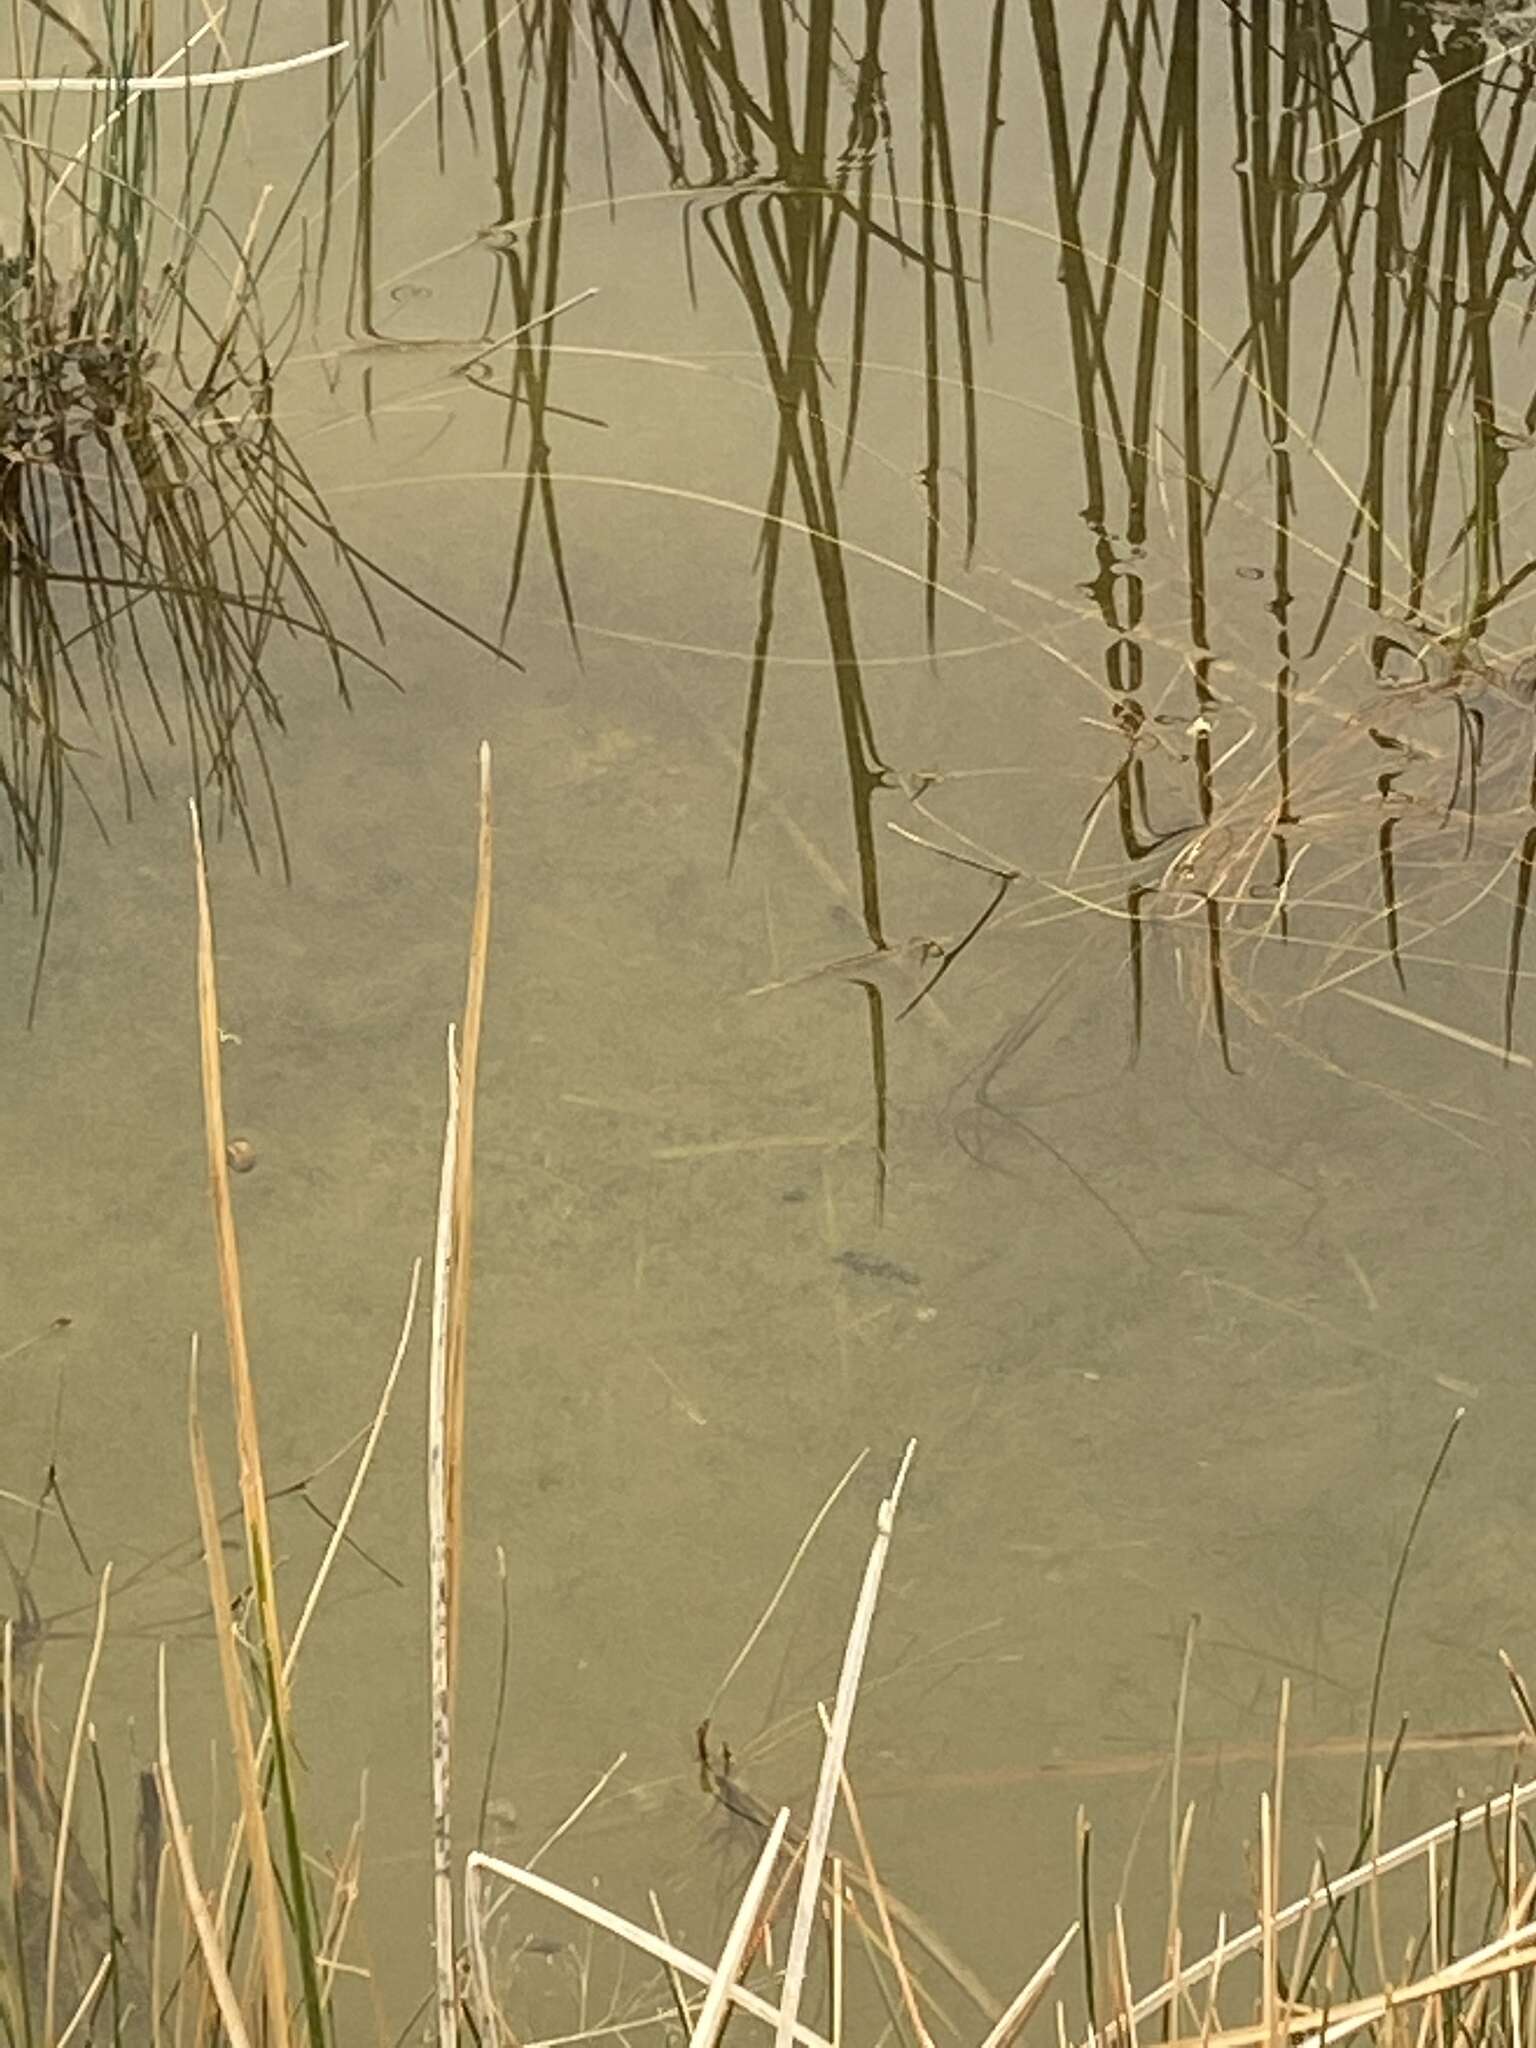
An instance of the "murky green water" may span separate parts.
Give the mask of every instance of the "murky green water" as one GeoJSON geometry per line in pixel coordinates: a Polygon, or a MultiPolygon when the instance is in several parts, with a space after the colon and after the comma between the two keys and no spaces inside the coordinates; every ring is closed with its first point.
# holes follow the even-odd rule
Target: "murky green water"
{"type": "MultiPolygon", "coordinates": [[[[902,3],[882,30],[894,171],[859,85],[865,11],[837,8],[826,140],[797,167],[746,114],[753,178],[716,177],[678,75],[689,184],[673,181],[635,86],[659,93],[654,29],[635,23],[600,110],[587,17],[575,29],[559,250],[533,221],[546,69],[530,83],[505,243],[480,21],[462,24],[475,140],[450,82],[440,163],[423,24],[392,20],[372,213],[374,337],[344,317],[356,143],[346,113],[325,290],[313,291],[322,198],[312,179],[261,280],[282,427],[347,539],[444,614],[495,641],[527,512],[507,663],[386,588],[373,650],[401,688],[358,670],[348,712],[311,640],[267,651],[286,731],[267,742],[293,874],[227,830],[213,862],[230,1118],[257,1156],[235,1191],[270,1480],[278,1541],[295,1603],[345,1483],[334,1456],[370,1418],[433,1217],[446,1024],[462,1003],[478,741],[495,757],[498,895],[479,1117],[464,1733],[476,1789],[494,1709],[505,1551],[512,1681],[492,1786],[497,1847],[531,1851],[621,1751],[627,1761],[549,1866],[641,1916],[655,1883],[683,1937],[707,1939],[739,1874],[691,1765],[694,1729],[823,1499],[859,1450],[870,1453],[713,1722],[762,1796],[805,1799],[875,1505],[909,1436],[917,1443],[853,1750],[886,1880],[1006,1995],[1074,1910],[1074,1809],[1090,1809],[1106,1901],[1133,1838],[1153,1893],[1165,1861],[1165,1754],[1188,1617],[1198,1614],[1185,1789],[1201,1798],[1190,1920],[1247,1899],[1240,1852],[1282,1673],[1293,1675],[1297,1834],[1353,1815],[1360,1757],[1306,1759],[1306,1745],[1363,1732],[1383,1612],[1412,1511],[1455,1407],[1470,1410],[1420,1534],[1393,1635],[1382,1721],[1424,1733],[1514,1725],[1494,1652],[1529,1650],[1530,1016],[1518,997],[1530,850],[1527,53],[1425,19],[1358,42],[1363,7],[1005,3],[995,156],[985,148],[994,15],[902,3]],[[537,314],[537,339],[466,361],[537,314]]],[[[106,732],[70,717],[105,839],[74,794],[34,1025],[26,1014],[37,929],[17,867],[6,897],[0,1354],[65,1315],[71,1327],[1,1361],[0,1534],[53,1626],[60,1716],[104,1561],[120,1586],[96,1719],[124,1757],[152,1749],[153,1653],[165,1638],[187,1767],[218,1728],[184,1429],[188,1336],[203,1332],[210,1427],[228,1436],[196,1070],[186,752],[140,721],[159,800],[122,819],[106,732]],[[50,1468],[78,1533],[31,1523],[50,1468]]],[[[368,1778],[357,1948],[392,2037],[429,1974],[421,1336],[297,1694],[313,1812],[338,1848],[368,1778]]],[[[321,69],[248,87],[221,177],[229,246],[272,223],[324,115],[321,69]]],[[[1506,1769],[1471,1749],[1404,1774],[1403,1823],[1506,1769]]],[[[360,642],[370,622],[321,540],[303,558],[360,642]]],[[[260,55],[326,39],[293,9],[263,25],[260,55]]],[[[744,76],[763,76],[757,11],[730,6],[744,76]]],[[[790,36],[799,121],[814,6],[790,36]]],[[[557,2007],[571,1986],[558,1956],[526,1997],[557,2007]]],[[[1155,1974],[1159,1901],[1133,1929],[1155,1974]]],[[[504,44],[510,124],[521,29],[504,44]]]]}

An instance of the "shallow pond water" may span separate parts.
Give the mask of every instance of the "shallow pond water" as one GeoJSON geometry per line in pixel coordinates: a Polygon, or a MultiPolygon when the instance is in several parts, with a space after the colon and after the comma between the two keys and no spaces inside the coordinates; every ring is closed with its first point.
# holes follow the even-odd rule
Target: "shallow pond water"
{"type": "MultiPolygon", "coordinates": [[[[282,225],[261,280],[282,430],[345,540],[392,578],[365,601],[318,531],[301,550],[338,623],[400,686],[358,668],[345,708],[313,635],[276,636],[264,657],[285,730],[265,735],[291,877],[250,772],[259,869],[227,813],[211,856],[230,1124],[251,1153],[234,1189],[282,1585],[296,1602],[345,1484],[334,1458],[372,1415],[434,1211],[446,1024],[463,1002],[479,741],[494,757],[498,884],[478,1116],[462,1734],[476,1788],[493,1727],[505,1596],[512,1678],[488,1793],[495,1846],[531,1850],[622,1752],[625,1761],[549,1867],[642,1917],[654,1883],[684,1939],[717,1933],[740,1862],[699,1779],[694,1730],[707,1714],[755,1796],[804,1802],[877,1502],[916,1438],[852,1752],[887,1883],[1006,1996],[1075,1910],[1076,1809],[1095,1816],[1105,1899],[1138,1841],[1137,1966],[1152,1975],[1162,1939],[1166,1756],[1190,1617],[1191,1925],[1246,1897],[1242,1858],[1283,1674],[1292,1676],[1296,1836],[1352,1824],[1379,1633],[1406,1531],[1454,1410],[1467,1407],[1395,1613],[1381,1724],[1439,1736],[1514,1726],[1496,1651],[1528,1652],[1531,1023],[1522,1000],[1531,715],[1514,685],[1531,640],[1526,214],[1456,182],[1459,117],[1476,118],[1523,210],[1525,70],[1434,17],[1358,42],[1368,9],[1274,5],[1262,49],[1217,7],[1031,4],[888,9],[884,107],[867,101],[864,10],[837,8],[820,170],[713,132],[637,23],[627,73],[586,16],[547,11],[507,210],[483,42],[467,37],[462,91],[418,23],[394,23],[366,211],[346,127],[321,288],[319,172],[282,225]],[[859,1452],[868,1453],[740,1675],[714,1696],[823,1501],[859,1452]],[[558,249],[538,143],[558,132],[567,157],[558,249]],[[1426,200],[1400,153],[1443,147],[1449,198],[1426,200]],[[1446,206],[1484,269],[1438,276],[1446,206]],[[1371,660],[1381,635],[1412,651],[1418,697],[1371,660]],[[1404,211],[1400,249],[1376,244],[1389,192],[1404,211]],[[570,105],[548,96],[558,18],[570,105]]],[[[197,1086],[187,745],[142,727],[156,794],[123,819],[102,718],[70,730],[106,836],[74,796],[33,1020],[27,1014],[37,927],[22,871],[4,901],[0,1533],[49,1623],[61,1721],[106,1559],[118,1586],[96,1717],[127,1765],[151,1751],[155,1646],[168,1638],[176,1728],[198,1756],[219,1728],[184,1432],[189,1335],[201,1331],[209,1433],[228,1436],[197,1086]],[[28,1509],[55,1475],[36,1551],[28,1509]]],[[[392,2039],[429,1981],[421,1331],[296,1695],[318,1832],[339,1848],[368,1781],[358,1998],[392,2039]]],[[[259,247],[320,130],[326,69],[248,86],[219,177],[229,241],[259,247]]],[[[1497,1745],[1407,1757],[1403,1827],[1506,1770],[1497,1745]]],[[[531,1922],[529,2010],[624,2001],[531,1922]]],[[[798,53],[833,10],[768,8],[798,53]]],[[[757,12],[733,7],[745,76],[763,76],[757,12]]],[[[297,8],[262,25],[275,57],[307,43],[297,8]]]]}

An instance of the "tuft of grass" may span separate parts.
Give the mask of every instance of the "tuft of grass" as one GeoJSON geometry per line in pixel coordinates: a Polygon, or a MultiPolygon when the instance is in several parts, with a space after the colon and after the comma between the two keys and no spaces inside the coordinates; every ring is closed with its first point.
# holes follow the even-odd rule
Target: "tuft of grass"
{"type": "Polygon", "coordinates": [[[349,543],[330,513],[282,419],[279,377],[314,282],[301,247],[296,291],[274,325],[263,302],[262,281],[323,151],[323,142],[268,221],[266,194],[244,225],[227,217],[224,199],[235,124],[246,91],[269,92],[295,67],[326,60],[332,130],[347,96],[335,84],[346,42],[259,65],[228,60],[250,52],[263,11],[259,2],[223,28],[226,61],[205,70],[211,21],[169,53],[158,47],[153,9],[105,8],[106,39],[87,79],[50,77],[48,25],[70,26],[45,6],[18,50],[31,64],[0,125],[0,176],[8,198],[0,251],[0,807],[10,820],[8,867],[22,879],[41,918],[40,974],[70,816],[80,809],[105,834],[101,764],[109,766],[126,816],[157,793],[164,750],[185,750],[179,780],[208,808],[212,827],[237,831],[258,864],[269,841],[285,874],[289,860],[270,749],[285,725],[277,667],[309,648],[347,704],[359,675],[391,680],[386,663],[339,623],[340,600],[355,601],[369,633],[384,638],[376,596],[388,588],[442,619],[443,613],[349,543]]]}

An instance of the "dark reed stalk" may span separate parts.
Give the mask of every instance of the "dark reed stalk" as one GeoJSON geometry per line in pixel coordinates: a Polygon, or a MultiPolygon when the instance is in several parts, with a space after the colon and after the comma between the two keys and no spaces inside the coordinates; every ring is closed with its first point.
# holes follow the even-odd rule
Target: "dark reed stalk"
{"type": "Polygon", "coordinates": [[[107,1982],[111,2011],[111,2038],[115,2048],[120,2048],[123,2036],[123,1998],[126,1949],[119,1915],[110,1796],[96,1732],[93,1726],[87,1733],[102,1849],[103,1893],[108,1916],[109,1962],[107,1982]]]}
{"type": "MultiPolygon", "coordinates": [[[[1104,354],[1099,308],[1089,277],[1068,126],[1067,98],[1053,0],[1028,0],[1040,87],[1043,96],[1061,259],[1061,281],[1066,302],[1081,447],[1086,474],[1087,500],[1082,516],[1091,529],[1102,529],[1106,514],[1106,496],[1100,446],[1098,397],[1104,354]]],[[[1112,408],[1112,433],[1122,448],[1125,442],[1112,408]]]]}

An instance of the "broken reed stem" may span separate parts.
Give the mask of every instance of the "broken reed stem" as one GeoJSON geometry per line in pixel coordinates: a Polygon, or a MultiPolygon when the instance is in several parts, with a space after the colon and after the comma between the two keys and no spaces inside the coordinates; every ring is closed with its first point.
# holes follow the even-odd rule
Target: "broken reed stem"
{"type": "Polygon", "coordinates": [[[845,1935],[846,1901],[843,1859],[835,1854],[831,1860],[831,1885],[829,1931],[830,1963],[830,2031],[833,2048],[841,2048],[843,2037],[845,1998],[845,1935]]]}
{"type": "Polygon", "coordinates": [[[56,2040],[50,2041],[49,2048],[68,2048],[68,2044],[74,2039],[89,2015],[95,1999],[105,1980],[113,1960],[113,1952],[110,1946],[108,1952],[103,1956],[79,2001],[74,2013],[56,2040]]]}
{"type": "MultiPolygon", "coordinates": [[[[491,758],[488,742],[479,749],[479,814],[476,891],[473,910],[463,1024],[457,1132],[452,1192],[451,1267],[445,1369],[447,1551],[452,1562],[463,1555],[463,1456],[473,1197],[474,1117],[490,932],[493,865],[491,758]]],[[[458,1667],[460,1604],[459,1571],[455,1563],[449,1576],[447,1609],[449,1708],[451,1712],[458,1667]]]]}
{"type": "Polygon", "coordinates": [[[1275,1915],[1277,1908],[1275,1879],[1276,1847],[1273,1809],[1270,1793],[1260,1795],[1260,1842],[1261,1856],[1260,1889],[1261,1923],[1262,2027],[1267,2048],[1276,2048],[1280,2037],[1276,1992],[1276,1940],[1275,1915]]]}
{"type": "Polygon", "coordinates": [[[1139,2048],[1137,2030],[1131,2012],[1134,1996],[1125,1929],[1123,1898],[1117,1897],[1114,1903],[1113,1939],[1109,1949],[1109,1976],[1111,1993],[1116,2010],[1113,2033],[1123,2048],[1139,2048]]]}
{"type": "Polygon", "coordinates": [[[449,1548],[448,1404],[449,1304],[451,1280],[453,1200],[458,1136],[459,1072],[452,1026],[447,1039],[447,1101],[434,1258],[428,1421],[428,1509],[430,1593],[431,1777],[433,1828],[435,1993],[438,2048],[456,2048],[457,2008],[452,1881],[451,1781],[452,1743],[452,1702],[449,1641],[452,1565],[449,1548]]]}
{"type": "MultiPolygon", "coordinates": [[[[1497,1979],[1485,1978],[1475,1988],[1469,2005],[1460,2016],[1455,2031],[1456,2041],[1479,2042],[1484,2038],[1485,2014],[1490,1992],[1497,1979]]],[[[1536,1896],[1536,1876],[1532,1876],[1522,1890],[1520,1902],[1520,1917],[1522,1922],[1536,1896]]]]}
{"type": "Polygon", "coordinates": [[[877,1526],[847,1643],[807,1837],[806,1852],[786,1961],[774,2048],[789,2048],[798,2015],[829,1838],[866,1649],[897,1508],[916,1444],[909,1441],[891,1490],[877,1511],[877,1526]]]}
{"type": "Polygon", "coordinates": [[[1218,2001],[1222,1974],[1228,1952],[1226,1915],[1222,1913],[1218,1918],[1216,1947],[1213,1953],[1204,2013],[1201,2017],[1200,2040],[1203,2048],[1218,2026],[1218,2001]]]}
{"type": "Polygon", "coordinates": [[[1177,1925],[1180,1893],[1180,1849],[1181,1829],[1187,1845],[1188,1823],[1183,1811],[1181,1792],[1186,1740],[1188,1699],[1194,1652],[1199,1623],[1196,1615],[1187,1619],[1175,1709],[1169,1791],[1169,1847],[1170,1929],[1177,1925]]]}
{"type": "Polygon", "coordinates": [[[489,943],[492,869],[491,754],[484,741],[479,752],[479,823],[476,884],[460,1059],[454,1031],[450,1027],[447,1050],[448,1089],[434,1254],[430,1357],[428,1507],[431,1616],[431,1682],[435,1994],[439,2048],[455,2048],[458,2024],[452,1869],[452,1745],[463,1550],[463,1472],[468,1311],[471,1259],[474,1108],[489,943]]]}
{"type": "MultiPolygon", "coordinates": [[[[1527,1924],[1442,1970],[1407,1984],[1326,2010],[1293,2009],[1282,2022],[1279,2039],[1291,2048],[1329,2048],[1394,2012],[1453,1990],[1483,1983],[1536,1966],[1536,1924],[1527,1924]]],[[[1256,2024],[1215,2030],[1199,2037],[1174,2039],[1167,2048],[1261,2048],[1267,2037],[1263,2021],[1256,2024]]]]}
{"type": "MultiPolygon", "coordinates": [[[[678,2026],[691,2036],[695,2021],[694,2002],[685,1988],[680,1975],[674,1967],[667,1964],[664,1968],[668,1991],[678,2026]]],[[[656,1930],[663,1941],[671,1942],[672,1935],[659,1897],[653,1888],[648,1888],[647,1896],[656,1930]]],[[[770,1902],[768,1915],[771,1919],[774,1902],[770,1902]]]]}
{"type": "Polygon", "coordinates": [[[3,1625],[3,1637],[0,1641],[0,1711],[3,1715],[3,1753],[12,1934],[18,1963],[16,1979],[23,2039],[31,2040],[31,2028],[25,1954],[23,1898],[24,1894],[17,1801],[14,1684],[14,1621],[7,1615],[3,1625]]]}
{"type": "Polygon", "coordinates": [[[1025,2023],[1048,1988],[1064,1956],[1079,1932],[1079,1923],[1073,1922],[1013,1999],[985,2038],[981,2048],[1007,2048],[1013,2037],[1025,2023]]]}
{"type": "Polygon", "coordinates": [[[1272,2045],[1278,2042],[1284,2012],[1278,2002],[1279,1984],[1278,1935],[1275,1919],[1281,1896],[1282,1871],[1281,1866],[1285,1780],[1290,1701],[1290,1681],[1286,1677],[1281,1684],[1277,1723],[1272,1797],[1266,1794],[1261,1803],[1263,1960],[1263,2009],[1267,2038],[1272,2045]]]}

